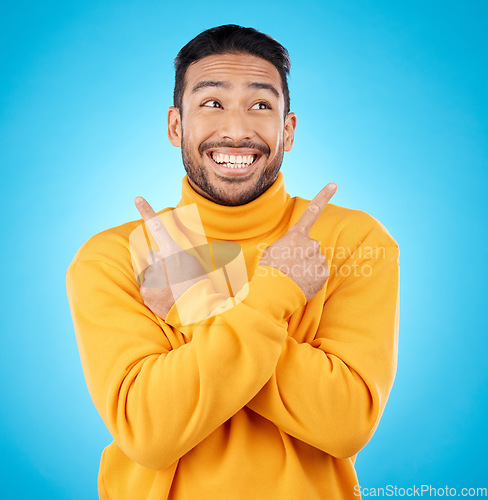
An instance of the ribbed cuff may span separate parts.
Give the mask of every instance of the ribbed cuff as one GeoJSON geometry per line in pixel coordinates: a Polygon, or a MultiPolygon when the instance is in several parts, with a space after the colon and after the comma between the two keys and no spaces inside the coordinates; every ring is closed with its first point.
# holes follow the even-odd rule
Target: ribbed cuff
{"type": "Polygon", "coordinates": [[[183,293],[172,306],[165,319],[166,323],[178,328],[182,326],[194,323],[216,315],[236,306],[241,302],[247,306],[262,312],[279,323],[288,318],[296,310],[307,303],[305,295],[299,286],[283,272],[270,266],[259,265],[248,285],[235,297],[239,299],[237,303],[231,298],[226,299],[223,295],[216,293],[209,279],[200,280],[183,293]]]}
{"type": "Polygon", "coordinates": [[[256,269],[254,274],[249,284],[249,292],[243,303],[253,308],[264,312],[279,322],[287,318],[300,307],[306,304],[307,301],[305,295],[299,286],[291,278],[281,271],[273,267],[265,265],[259,265],[256,269]]]}
{"type": "Polygon", "coordinates": [[[232,308],[234,304],[231,298],[215,292],[211,280],[207,278],[199,281],[191,285],[174,303],[166,315],[165,322],[175,327],[180,327],[201,321],[232,308]]]}

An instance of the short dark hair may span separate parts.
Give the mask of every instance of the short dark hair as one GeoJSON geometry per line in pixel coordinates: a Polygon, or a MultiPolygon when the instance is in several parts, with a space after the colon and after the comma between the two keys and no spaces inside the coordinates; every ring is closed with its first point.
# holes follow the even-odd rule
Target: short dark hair
{"type": "Polygon", "coordinates": [[[290,101],[287,77],[290,72],[291,63],[288,51],[278,42],[270,36],[252,28],[239,26],[234,24],[229,24],[211,28],[202,32],[184,46],[179,52],[174,61],[175,73],[175,83],[173,100],[174,106],[182,112],[182,101],[185,85],[185,77],[187,69],[191,64],[207,56],[228,53],[253,55],[271,62],[277,69],[280,74],[284,97],[285,109],[285,117],[290,111],[290,101]]]}

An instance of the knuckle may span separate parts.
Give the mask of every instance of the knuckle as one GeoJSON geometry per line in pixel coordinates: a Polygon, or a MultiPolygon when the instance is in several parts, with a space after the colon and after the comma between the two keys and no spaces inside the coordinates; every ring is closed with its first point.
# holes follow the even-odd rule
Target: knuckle
{"type": "Polygon", "coordinates": [[[309,212],[313,214],[314,215],[318,214],[320,210],[320,207],[315,203],[311,203],[308,208],[309,212]]]}
{"type": "Polygon", "coordinates": [[[150,229],[153,230],[159,230],[161,227],[161,221],[157,218],[153,218],[146,221],[146,222],[150,229]]]}

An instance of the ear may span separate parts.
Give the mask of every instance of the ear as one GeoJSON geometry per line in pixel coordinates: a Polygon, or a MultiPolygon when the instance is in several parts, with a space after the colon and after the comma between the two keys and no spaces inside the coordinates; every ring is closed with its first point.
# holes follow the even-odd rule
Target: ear
{"type": "Polygon", "coordinates": [[[181,131],[181,118],[179,110],[176,107],[172,106],[168,108],[167,124],[168,122],[168,137],[171,144],[176,147],[181,147],[182,132],[181,131]]]}
{"type": "Polygon", "coordinates": [[[294,141],[294,135],[296,127],[297,121],[296,113],[291,112],[293,113],[289,113],[285,119],[284,132],[284,136],[283,140],[284,144],[284,150],[289,151],[292,149],[294,141]]]}

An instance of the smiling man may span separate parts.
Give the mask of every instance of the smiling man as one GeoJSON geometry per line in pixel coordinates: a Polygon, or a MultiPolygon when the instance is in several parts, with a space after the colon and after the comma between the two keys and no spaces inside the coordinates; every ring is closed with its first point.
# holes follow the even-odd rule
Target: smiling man
{"type": "Polygon", "coordinates": [[[287,82],[290,65],[287,51],[276,40],[253,29],[228,24],[205,31],[182,48],[175,61],[176,72],[174,102],[168,112],[168,134],[171,144],[181,148],[185,171],[180,204],[155,212],[141,196],[134,201],[142,218],[96,234],[80,248],[67,271],[67,289],[84,373],[90,394],[114,440],[102,453],[98,482],[99,496],[105,499],[357,499],[358,483],[354,467],[357,452],[368,442],[377,427],[394,380],[397,356],[399,247],[382,224],[368,214],[328,203],[338,187],[329,182],[311,202],[288,194],[280,170],[285,152],[292,149],[297,121],[291,110],[287,82]],[[139,267],[134,234],[141,234],[147,263],[139,267]],[[237,287],[235,277],[240,273],[246,277],[237,287]]]}
{"type": "Polygon", "coordinates": [[[185,75],[185,89],[183,93],[178,87],[175,93],[176,107],[171,107],[168,114],[170,140],[173,145],[182,147],[183,160],[191,187],[201,195],[221,205],[243,205],[255,199],[268,189],[277,178],[283,159],[283,153],[292,148],[297,116],[289,111],[283,92],[282,80],[278,70],[270,61],[248,54],[225,53],[206,56],[190,65],[185,75]]]}

